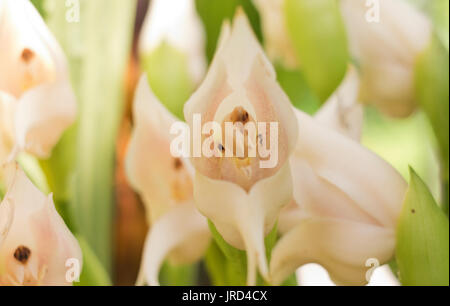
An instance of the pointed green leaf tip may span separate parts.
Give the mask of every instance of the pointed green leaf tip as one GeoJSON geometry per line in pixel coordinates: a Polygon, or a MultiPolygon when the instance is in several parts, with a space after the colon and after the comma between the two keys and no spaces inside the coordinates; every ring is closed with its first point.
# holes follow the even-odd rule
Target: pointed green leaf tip
{"type": "Polygon", "coordinates": [[[413,286],[424,285],[449,285],[449,222],[447,217],[437,205],[428,189],[411,167],[410,169],[410,184],[405,199],[399,221],[397,232],[397,236],[396,257],[400,273],[400,279],[403,285],[413,286]]]}
{"type": "Polygon", "coordinates": [[[308,83],[323,103],[330,96],[341,82],[345,75],[349,58],[345,26],[338,6],[338,2],[334,0],[285,0],[284,10],[286,19],[287,28],[297,59],[301,65],[308,83]]]}

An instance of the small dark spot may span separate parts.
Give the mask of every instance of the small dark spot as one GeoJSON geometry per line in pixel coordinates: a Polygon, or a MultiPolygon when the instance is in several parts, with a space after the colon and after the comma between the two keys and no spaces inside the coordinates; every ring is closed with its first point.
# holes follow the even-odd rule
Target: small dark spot
{"type": "Polygon", "coordinates": [[[221,143],[220,145],[219,143],[218,148],[221,152],[225,152],[225,149],[223,145],[221,143]]]}
{"type": "Polygon", "coordinates": [[[260,145],[263,145],[263,141],[262,134],[259,134],[258,137],[260,145]]]}
{"type": "Polygon", "coordinates": [[[411,213],[415,214],[414,213],[416,212],[415,209],[411,209],[411,213]]]}
{"type": "Polygon", "coordinates": [[[231,115],[231,118],[232,122],[238,122],[247,123],[249,119],[249,115],[247,111],[243,110],[245,109],[241,107],[236,107],[233,111],[231,115]]]}
{"type": "Polygon", "coordinates": [[[26,264],[31,254],[31,250],[25,246],[22,245],[18,247],[17,248],[14,253],[14,258],[18,261],[23,264],[26,264]]]}
{"type": "Polygon", "coordinates": [[[175,158],[174,163],[174,168],[177,170],[181,169],[183,165],[181,160],[179,158],[175,158]]]}
{"type": "Polygon", "coordinates": [[[34,56],[34,52],[31,50],[27,48],[25,48],[22,52],[21,57],[23,61],[27,63],[31,61],[32,60],[34,56]]]}

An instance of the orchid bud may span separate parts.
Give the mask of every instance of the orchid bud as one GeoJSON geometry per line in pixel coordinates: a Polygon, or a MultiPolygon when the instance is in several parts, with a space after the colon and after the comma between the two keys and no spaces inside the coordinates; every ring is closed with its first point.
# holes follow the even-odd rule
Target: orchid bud
{"type": "Polygon", "coordinates": [[[209,242],[210,234],[206,219],[197,211],[193,203],[193,194],[192,171],[189,161],[180,157],[174,157],[171,153],[171,142],[174,136],[170,134],[171,128],[177,120],[159,101],[150,90],[146,76],[142,77],[137,88],[133,111],[135,124],[127,155],[126,165],[128,178],[132,186],[141,196],[145,205],[149,223],[151,227],[145,243],[143,258],[138,284],[142,284],[146,280],[149,285],[158,285],[158,272],[165,258],[169,256],[170,261],[175,264],[191,263],[201,258],[204,253],[209,242]]]}
{"type": "Polygon", "coordinates": [[[402,176],[387,163],[349,137],[321,124],[304,113],[297,111],[299,126],[299,142],[291,160],[294,189],[294,199],[296,206],[292,204],[288,224],[283,226],[285,233],[273,250],[270,266],[271,279],[276,285],[301,265],[314,262],[320,264],[327,269],[331,277],[336,283],[353,285],[364,284],[369,281],[365,274],[371,266],[366,266],[368,262],[375,261],[381,265],[386,263],[393,257],[395,245],[395,231],[407,186],[402,176]]]}
{"type": "Polygon", "coordinates": [[[255,0],[254,2],[258,9],[261,16],[262,26],[265,39],[265,47],[270,58],[277,61],[281,61],[288,67],[297,67],[297,60],[286,26],[283,6],[284,4],[284,0],[255,0]]]}
{"type": "Polygon", "coordinates": [[[45,196],[34,186],[17,164],[11,162],[5,166],[4,172],[9,188],[0,206],[0,237],[3,233],[4,238],[2,243],[0,238],[0,285],[71,285],[73,281],[81,273],[82,257],[81,250],[76,239],[69,230],[56,210],[51,196],[45,196]],[[78,269],[72,274],[66,264],[76,260],[78,269]],[[5,226],[2,230],[2,222],[5,226]],[[9,218],[4,214],[9,214],[9,218]]]}
{"type": "Polygon", "coordinates": [[[65,129],[75,120],[76,112],[76,104],[75,97],[70,85],[66,59],[61,49],[37,11],[28,0],[2,0],[0,4],[0,43],[2,51],[0,58],[0,117],[2,121],[0,125],[0,150],[10,154],[14,146],[16,151],[25,150],[41,158],[47,158],[65,129]],[[3,123],[4,117],[9,119],[3,123]]]}
{"type": "Polygon", "coordinates": [[[264,237],[273,227],[280,211],[291,199],[291,178],[288,160],[297,138],[297,123],[289,100],[277,83],[274,70],[258,42],[243,12],[239,11],[235,17],[232,27],[227,24],[223,27],[217,51],[205,80],[185,105],[184,113],[192,134],[192,162],[196,170],[194,185],[195,202],[201,213],[211,220],[226,242],[235,247],[247,251],[248,269],[247,284],[255,284],[256,265],[264,277],[268,275],[264,241],[264,237]]]}
{"type": "Polygon", "coordinates": [[[366,1],[360,0],[341,0],[341,10],[346,24],[352,52],[360,66],[362,73],[361,93],[363,100],[375,104],[381,111],[393,116],[407,116],[415,109],[416,103],[414,88],[414,69],[417,58],[431,42],[431,23],[425,15],[403,0],[378,0],[374,6],[366,6],[366,1]]]}
{"type": "Polygon", "coordinates": [[[150,53],[160,46],[161,44],[166,43],[188,56],[188,65],[190,75],[192,79],[196,83],[200,82],[204,75],[206,67],[206,59],[204,54],[205,36],[204,30],[195,8],[195,0],[155,0],[151,2],[148,13],[144,23],[140,38],[140,44],[139,48],[142,56],[150,53]]]}

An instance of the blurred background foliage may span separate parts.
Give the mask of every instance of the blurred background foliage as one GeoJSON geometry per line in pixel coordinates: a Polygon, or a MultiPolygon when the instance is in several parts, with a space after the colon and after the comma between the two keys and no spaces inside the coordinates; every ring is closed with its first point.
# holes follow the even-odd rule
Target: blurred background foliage
{"type": "MultiPolygon", "coordinates": [[[[130,102],[140,68],[149,75],[149,82],[155,93],[174,115],[183,120],[183,104],[196,88],[189,76],[186,56],[167,44],[162,44],[151,54],[144,55],[138,64],[136,45],[139,32],[149,1],[97,0],[80,0],[81,18],[80,23],[68,23],[65,19],[67,8],[63,0],[32,0],[45,19],[69,58],[72,82],[79,100],[80,112],[77,124],[66,132],[50,159],[38,162],[27,155],[20,158],[32,180],[43,190],[54,192],[57,208],[71,229],[76,232],[83,250],[85,262],[81,284],[107,285],[112,283],[113,275],[128,265],[133,273],[126,278],[114,277],[116,284],[131,284],[140,261],[141,243],[146,231],[145,220],[136,218],[143,213],[142,205],[123,179],[123,157],[132,122],[130,111],[130,102]],[[138,241],[125,250],[131,230],[116,234],[115,228],[132,227],[138,241]],[[123,248],[113,258],[118,245],[123,248]]],[[[448,203],[448,56],[449,49],[448,32],[448,1],[408,0],[431,17],[435,25],[435,39],[416,67],[417,94],[422,109],[405,119],[387,118],[374,108],[366,106],[362,143],[390,163],[408,180],[410,166],[414,169],[438,203],[448,203]]],[[[286,19],[292,28],[302,29],[290,34],[297,57],[304,65],[300,68],[285,67],[280,61],[275,63],[278,81],[296,107],[313,115],[341,82],[349,60],[346,35],[335,0],[299,1],[287,0],[286,19]]],[[[209,63],[213,57],[223,21],[232,18],[238,7],[243,7],[259,40],[264,44],[259,14],[251,0],[195,0],[196,8],[204,26],[206,37],[205,53],[209,63]]],[[[196,267],[181,267],[182,272],[165,265],[162,274],[162,283],[188,284],[204,276],[196,267]]],[[[205,264],[216,284],[226,283],[226,274],[217,263],[225,254],[222,246],[216,241],[209,249],[205,264]]]]}

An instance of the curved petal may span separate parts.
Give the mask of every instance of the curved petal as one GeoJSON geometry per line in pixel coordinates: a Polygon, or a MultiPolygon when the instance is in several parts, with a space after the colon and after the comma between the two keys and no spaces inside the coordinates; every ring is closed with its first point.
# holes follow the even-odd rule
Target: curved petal
{"type": "Polygon", "coordinates": [[[359,142],[361,137],[363,121],[363,106],[358,102],[359,94],[359,77],[357,71],[352,67],[350,67],[345,78],[340,86],[330,98],[319,110],[314,117],[315,121],[323,125],[331,128],[359,142]]]}
{"type": "Polygon", "coordinates": [[[6,162],[8,157],[10,154],[13,147],[14,137],[14,122],[13,120],[16,107],[16,98],[10,95],[5,92],[0,92],[0,167],[6,162]]]}
{"type": "Polygon", "coordinates": [[[201,258],[209,244],[210,234],[206,219],[198,213],[193,204],[185,203],[174,208],[155,222],[149,231],[145,242],[140,274],[137,281],[138,285],[142,285],[146,281],[151,286],[159,285],[158,277],[160,268],[164,260],[170,255],[175,256],[178,263],[191,263],[201,258]]]}
{"type": "Polygon", "coordinates": [[[133,109],[135,124],[128,150],[126,161],[127,176],[131,184],[142,196],[147,209],[148,219],[150,224],[168,211],[179,204],[191,200],[193,195],[193,189],[191,175],[188,161],[182,158],[173,157],[170,150],[170,144],[175,135],[170,135],[170,127],[178,120],[159,102],[150,89],[145,75],[140,80],[136,93],[133,109]]]}
{"type": "Polygon", "coordinates": [[[263,277],[268,278],[267,262],[264,242],[264,238],[274,226],[280,210],[291,201],[292,191],[291,176],[288,163],[273,176],[261,180],[253,186],[248,193],[243,189],[236,185],[226,181],[214,180],[207,177],[197,171],[194,184],[194,194],[196,205],[200,212],[212,221],[226,242],[237,248],[246,250],[248,261],[248,274],[247,283],[252,286],[255,282],[256,272],[255,268],[257,265],[263,277]]]}
{"type": "Polygon", "coordinates": [[[10,205],[13,210],[13,216],[9,230],[0,248],[0,283],[31,285],[70,285],[66,278],[66,260],[71,259],[77,259],[81,268],[82,260],[81,250],[77,241],[56,211],[51,196],[45,196],[34,186],[17,164],[11,163],[6,166],[5,173],[9,187],[2,205],[10,205]]]}
{"type": "Polygon", "coordinates": [[[365,284],[370,280],[365,276],[370,267],[365,265],[370,260],[376,260],[382,265],[393,257],[395,245],[395,229],[387,228],[345,220],[318,218],[305,218],[299,225],[283,236],[272,251],[272,259],[270,265],[271,279],[274,284],[279,284],[290,274],[301,265],[309,263],[319,263],[325,267],[334,281],[339,284],[356,285],[365,284]]]}
{"type": "Polygon", "coordinates": [[[334,217],[358,220],[393,228],[397,221],[405,193],[407,185],[401,175],[386,162],[370,151],[361,146],[356,142],[330,129],[320,125],[307,115],[297,110],[299,125],[299,141],[291,162],[293,168],[294,190],[294,197],[297,203],[302,206],[307,205],[314,211],[320,210],[320,214],[326,214],[334,217]]]}
{"type": "Polygon", "coordinates": [[[41,158],[48,158],[54,145],[58,142],[62,134],[76,119],[77,107],[76,100],[70,84],[68,80],[63,80],[53,83],[40,85],[24,93],[19,100],[16,108],[15,119],[15,136],[17,144],[20,148],[41,158]]]}

